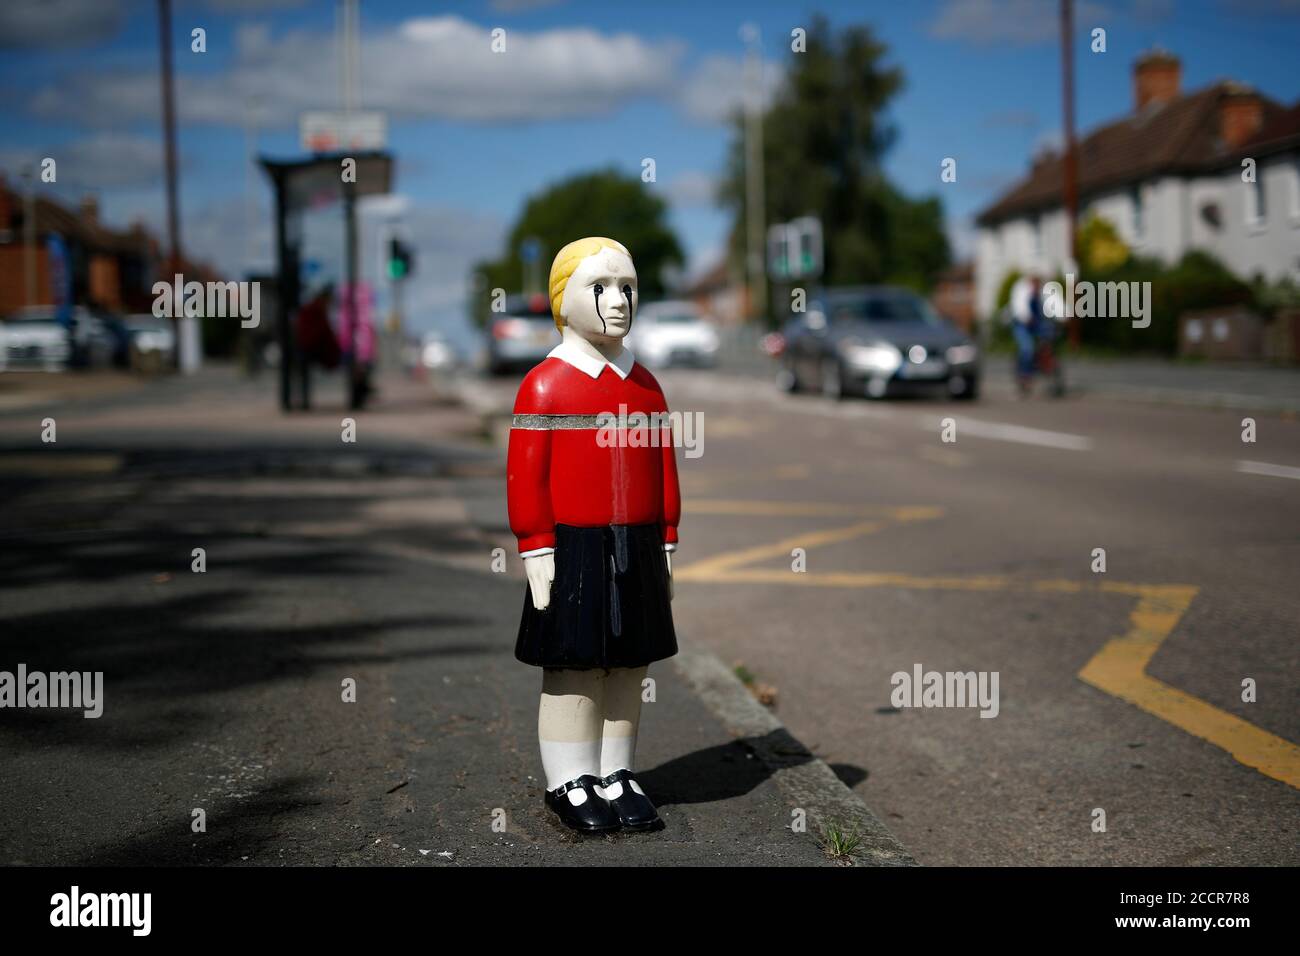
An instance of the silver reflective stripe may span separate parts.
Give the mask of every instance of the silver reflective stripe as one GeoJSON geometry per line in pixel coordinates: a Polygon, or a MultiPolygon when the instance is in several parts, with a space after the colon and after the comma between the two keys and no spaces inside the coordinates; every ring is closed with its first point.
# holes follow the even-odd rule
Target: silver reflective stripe
{"type": "Polygon", "coordinates": [[[551,415],[525,414],[513,416],[512,427],[517,429],[538,430],[593,429],[616,423],[616,416],[578,415],[551,415]],[[601,421],[604,416],[605,422],[601,421]]]}

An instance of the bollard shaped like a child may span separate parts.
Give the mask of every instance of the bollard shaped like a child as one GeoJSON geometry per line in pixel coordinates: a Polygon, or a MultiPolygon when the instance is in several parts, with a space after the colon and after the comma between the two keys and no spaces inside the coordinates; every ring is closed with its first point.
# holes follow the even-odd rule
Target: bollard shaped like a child
{"type": "Polygon", "coordinates": [[[676,548],[680,495],[670,427],[652,444],[598,441],[600,425],[612,410],[623,408],[666,422],[667,405],[657,380],[623,347],[639,303],[636,270],[627,248],[613,239],[589,236],[562,247],[551,266],[549,285],[552,313],[563,340],[522,382],[515,403],[507,465],[507,495],[511,529],[517,537],[528,580],[515,657],[543,669],[538,734],[546,785],[545,803],[567,827],[586,833],[657,829],[663,822],[634,774],[634,758],[647,665],[678,652],[671,611],[671,551],[676,548]]]}

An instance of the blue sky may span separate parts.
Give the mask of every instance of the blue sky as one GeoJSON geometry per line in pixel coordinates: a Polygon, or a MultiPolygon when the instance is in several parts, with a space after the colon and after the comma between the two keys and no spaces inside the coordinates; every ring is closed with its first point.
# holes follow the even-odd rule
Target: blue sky
{"type": "MultiPolygon", "coordinates": [[[[900,136],[886,163],[889,175],[908,193],[940,195],[958,251],[969,248],[970,217],[1022,173],[1033,149],[1060,137],[1060,95],[1056,4],[1050,0],[932,0],[910,3],[552,2],[533,0],[438,4],[411,0],[362,0],[361,105],[388,112],[390,146],[398,158],[398,196],[369,210],[363,242],[374,243],[379,219],[398,221],[417,247],[418,271],[408,298],[416,325],[454,324],[461,316],[470,262],[499,253],[503,236],[527,195],[566,175],[608,165],[639,174],[643,157],[655,159],[658,189],[671,204],[671,217],[696,272],[716,261],[730,223],[710,199],[732,132],[724,118],[739,96],[742,22],[760,26],[769,82],[776,83],[790,58],[790,32],[822,11],[834,26],[869,23],[906,74],[906,87],[889,109],[900,136]],[[957,183],[938,180],[943,157],[958,159],[957,183]],[[490,53],[490,30],[506,29],[506,54],[490,53]]],[[[339,106],[332,0],[176,0],[174,24],[182,165],[182,211],[187,248],[231,271],[267,265],[270,237],[265,183],[246,172],[249,143],[274,156],[296,155],[298,111],[339,106]],[[191,28],[207,30],[207,53],[190,52],[191,28]]],[[[12,181],[23,160],[49,155],[60,159],[60,182],[49,189],[66,201],[94,192],[108,221],[162,223],[155,4],[144,0],[8,0],[0,13],[0,167],[12,181]]],[[[1101,0],[1077,3],[1077,116],[1082,131],[1130,109],[1132,61],[1155,44],[1181,56],[1185,90],[1226,78],[1238,79],[1287,104],[1300,98],[1300,3],[1295,0],[1101,0]],[[1095,26],[1106,28],[1106,53],[1091,53],[1088,33],[1095,26]]],[[[337,215],[328,212],[309,217],[308,247],[327,273],[338,267],[337,215]]]]}

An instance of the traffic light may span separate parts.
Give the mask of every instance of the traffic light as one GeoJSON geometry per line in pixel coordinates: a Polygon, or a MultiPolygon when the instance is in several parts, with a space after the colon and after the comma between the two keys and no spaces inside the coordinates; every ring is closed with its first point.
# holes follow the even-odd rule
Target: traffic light
{"type": "Polygon", "coordinates": [[[389,241],[387,264],[387,273],[389,278],[396,281],[408,277],[412,270],[413,260],[410,248],[400,239],[392,237],[389,241]]]}

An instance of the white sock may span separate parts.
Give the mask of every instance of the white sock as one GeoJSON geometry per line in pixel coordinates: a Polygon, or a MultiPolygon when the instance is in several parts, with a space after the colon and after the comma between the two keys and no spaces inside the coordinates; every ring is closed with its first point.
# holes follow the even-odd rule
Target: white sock
{"type": "MultiPolygon", "coordinates": [[[[597,775],[600,767],[603,682],[601,672],[545,669],[543,677],[543,688],[540,701],[538,727],[539,746],[548,790],[553,790],[583,775],[597,775]]],[[[584,789],[576,788],[566,794],[572,805],[579,806],[588,799],[584,789]]]]}
{"type": "MultiPolygon", "coordinates": [[[[633,770],[641,707],[641,683],[647,672],[647,667],[613,669],[606,678],[603,699],[603,723],[600,756],[600,774],[603,779],[618,770],[633,770]]],[[[615,799],[623,793],[622,782],[616,782],[603,790],[606,798],[615,799]]],[[[640,787],[633,784],[634,791],[640,792],[640,787]]]]}
{"type": "MultiPolygon", "coordinates": [[[[599,765],[601,742],[597,741],[571,742],[539,740],[540,752],[548,790],[553,790],[585,774],[595,774],[595,768],[599,765]]],[[[581,805],[587,798],[586,792],[579,787],[569,791],[567,795],[571,803],[576,806],[581,805]]]]}

